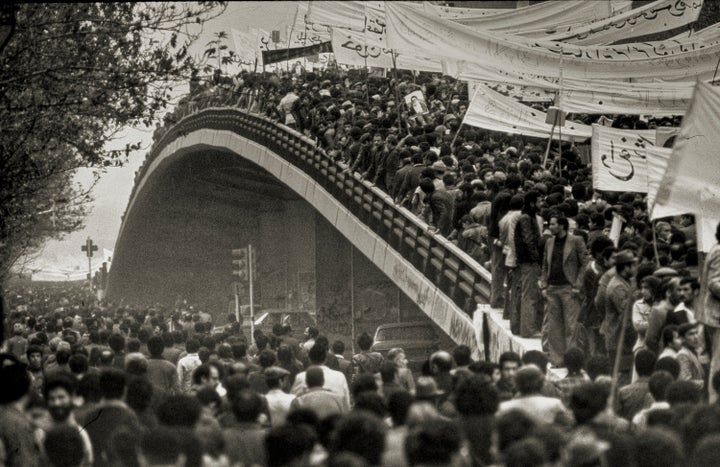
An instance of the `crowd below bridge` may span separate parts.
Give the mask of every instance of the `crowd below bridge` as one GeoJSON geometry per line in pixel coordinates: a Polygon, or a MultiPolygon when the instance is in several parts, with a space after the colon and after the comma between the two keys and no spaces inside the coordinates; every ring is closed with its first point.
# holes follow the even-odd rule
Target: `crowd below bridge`
{"type": "MultiPolygon", "coordinates": [[[[690,214],[650,222],[644,194],[594,191],[584,145],[554,142],[547,165],[545,140],[489,132],[460,124],[469,104],[467,85],[442,75],[398,73],[384,79],[350,69],[304,73],[247,73],[192,82],[191,91],[165,119],[167,126],[205,107],[233,106],[271,118],[314,141],[331,158],[387,194],[492,272],[490,306],[503,310],[513,335],[541,340],[543,351],[504,352],[497,361],[475,361],[466,346],[431,352],[419,373],[409,370],[403,348],[382,354],[372,351],[373,337],[363,333],[355,343],[328,340],[322,329],[275,326],[271,333],[248,336],[232,315],[219,327],[206,309],[101,306],[74,295],[62,302],[34,300],[19,310],[11,292],[0,374],[0,464],[11,466],[142,466],[151,465],[224,466],[447,466],[712,466],[720,464],[720,331],[720,251],[717,245],[707,254],[700,272],[695,220],[690,214]],[[405,105],[404,96],[420,90],[426,106],[405,105]]],[[[645,121],[629,116],[609,116],[616,127],[642,129],[679,123],[671,118],[645,121]]],[[[593,123],[597,116],[573,115],[579,122],[593,123]]]]}

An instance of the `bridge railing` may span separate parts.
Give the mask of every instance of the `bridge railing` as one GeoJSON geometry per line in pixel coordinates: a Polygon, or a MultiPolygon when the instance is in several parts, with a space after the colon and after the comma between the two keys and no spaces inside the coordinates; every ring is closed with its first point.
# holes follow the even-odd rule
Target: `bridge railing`
{"type": "Polygon", "coordinates": [[[266,147],[288,162],[301,170],[331,194],[366,225],[409,261],[462,309],[471,315],[479,303],[489,303],[491,274],[454,244],[441,235],[429,231],[429,226],[406,209],[396,204],[391,197],[381,190],[347,170],[346,165],[329,157],[316,143],[297,132],[268,118],[244,112],[236,108],[225,107],[204,109],[186,116],[176,124],[168,128],[155,144],[138,176],[142,177],[144,171],[155,156],[168,144],[177,138],[199,129],[213,129],[230,131],[266,147]]]}

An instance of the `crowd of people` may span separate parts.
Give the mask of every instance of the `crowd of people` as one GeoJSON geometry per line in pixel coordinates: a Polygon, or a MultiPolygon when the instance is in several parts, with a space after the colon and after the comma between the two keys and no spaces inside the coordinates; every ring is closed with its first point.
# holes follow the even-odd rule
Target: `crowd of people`
{"type": "MultiPolygon", "coordinates": [[[[484,465],[521,466],[716,466],[720,443],[720,406],[707,403],[702,391],[703,377],[689,372],[684,360],[698,344],[697,326],[689,323],[666,328],[661,339],[666,347],[661,356],[643,346],[634,354],[635,381],[614,391],[612,366],[606,354],[589,355],[573,346],[561,356],[568,375],[560,380],[549,377],[549,357],[541,351],[504,352],[497,362],[475,361],[466,345],[431,353],[417,374],[408,369],[404,349],[392,349],[385,355],[372,351],[373,337],[365,333],[357,337],[357,353],[351,354],[342,340],[332,342],[313,326],[300,333],[279,323],[267,335],[259,330],[248,340],[231,314],[226,325],[215,327],[206,313],[185,311],[175,318],[157,309],[96,308],[82,312],[72,308],[43,314],[13,312],[7,317],[13,335],[5,341],[0,371],[0,464],[8,466],[315,466],[480,466],[484,465]]],[[[719,372],[709,382],[716,390],[720,389],[719,372]]]]}
{"type": "MultiPolygon", "coordinates": [[[[0,463],[11,466],[40,465],[356,466],[365,465],[644,466],[717,465],[720,458],[720,410],[715,399],[720,386],[720,250],[715,247],[707,256],[704,274],[699,275],[695,223],[691,215],[649,222],[644,194],[594,191],[583,145],[555,143],[545,164],[545,141],[490,132],[460,125],[469,103],[466,85],[447,76],[399,72],[389,78],[368,76],[361,71],[326,70],[307,73],[249,74],[192,83],[191,92],[165,120],[169,124],[203,107],[231,105],[267,116],[312,139],[331,158],[385,192],[492,272],[490,306],[503,309],[513,335],[541,339],[543,352],[503,353],[497,362],[473,361],[467,346],[431,352],[420,373],[410,371],[402,348],[383,355],[372,351],[372,336],[358,336],[358,353],[350,356],[343,341],[330,342],[319,329],[307,328],[301,337],[282,324],[248,339],[231,315],[226,326],[214,327],[210,313],[168,313],[163,309],[43,308],[31,306],[8,316],[0,381],[0,463]],[[405,104],[403,97],[420,90],[426,102],[405,104]],[[563,367],[568,376],[556,379],[550,370],[563,367]]],[[[634,117],[612,116],[616,127],[641,129],[677,123],[671,119],[644,121],[634,117]]],[[[591,124],[596,116],[574,115],[575,119],[591,124]]]]}

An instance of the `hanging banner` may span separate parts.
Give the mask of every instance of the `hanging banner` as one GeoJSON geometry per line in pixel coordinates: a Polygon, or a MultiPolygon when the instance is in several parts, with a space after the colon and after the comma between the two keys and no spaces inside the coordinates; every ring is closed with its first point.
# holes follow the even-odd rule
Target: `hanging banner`
{"type": "Polygon", "coordinates": [[[476,31],[454,22],[438,18],[400,2],[387,2],[385,6],[387,35],[389,47],[401,53],[415,54],[441,60],[468,61],[495,69],[506,70],[516,76],[527,75],[557,77],[562,67],[564,77],[571,79],[620,79],[653,77],[659,79],[694,79],[701,75],[714,72],[720,52],[720,44],[685,43],[668,41],[592,47],[521,38],[476,31]]]}
{"type": "Polygon", "coordinates": [[[449,7],[434,7],[429,11],[434,13],[437,17],[454,21],[476,30],[492,31],[528,37],[541,38],[556,33],[560,30],[587,25],[611,17],[616,14],[630,10],[632,2],[628,1],[561,1],[552,0],[525,7],[509,10],[502,10],[498,13],[489,15],[483,13],[475,14],[473,9],[461,9],[466,11],[455,14],[443,14],[449,7]]]}
{"type": "Polygon", "coordinates": [[[558,79],[531,76],[518,78],[507,72],[489,69],[482,65],[464,62],[459,67],[457,75],[459,79],[512,86],[516,89],[526,88],[542,90],[546,92],[560,92],[563,110],[571,113],[647,115],[662,116],[684,114],[690,102],[695,85],[695,81],[670,81],[634,82],[588,79],[564,79],[561,90],[558,79]]]}
{"type": "Polygon", "coordinates": [[[620,129],[594,124],[592,130],[591,154],[592,158],[593,188],[608,191],[633,192],[648,193],[648,165],[647,160],[648,154],[647,147],[655,145],[656,130],[634,130],[620,129]]]}
{"type": "Polygon", "coordinates": [[[698,223],[698,250],[706,251],[715,243],[714,232],[720,217],[720,159],[717,154],[720,143],[720,90],[705,83],[698,83],[692,102],[683,120],[679,134],[676,138],[671,157],[661,182],[654,205],[650,206],[652,219],[660,217],[670,210],[673,214],[692,213],[702,221],[698,223]]]}
{"type": "MultiPolygon", "coordinates": [[[[546,123],[546,113],[520,103],[491,89],[484,85],[478,85],[463,120],[464,124],[489,130],[545,138],[550,138],[552,125],[546,123]]],[[[592,134],[592,130],[590,126],[568,121],[563,128],[555,128],[553,139],[573,140],[590,138],[592,134]]]]}
{"type": "Polygon", "coordinates": [[[329,31],[327,27],[319,25],[311,25],[306,22],[306,17],[308,10],[308,1],[297,2],[297,8],[294,20],[290,29],[289,46],[293,48],[319,44],[331,40],[329,31]]]}
{"type": "Polygon", "coordinates": [[[697,20],[703,5],[703,0],[658,0],[654,2],[615,16],[585,26],[565,28],[556,34],[543,37],[547,40],[570,43],[580,45],[590,45],[611,44],[615,42],[674,29],[684,26],[697,20]]]}
{"type": "Polygon", "coordinates": [[[315,54],[331,52],[332,50],[331,42],[326,42],[320,44],[304,47],[262,51],[263,64],[270,64],[304,57],[315,54]]]}
{"type": "Polygon", "coordinates": [[[672,149],[659,146],[647,146],[648,184],[648,188],[646,200],[648,206],[652,206],[654,203],[664,174],[666,170],[672,153],[672,149]]]}
{"type": "Polygon", "coordinates": [[[258,55],[256,46],[257,38],[257,31],[242,32],[233,28],[231,32],[236,54],[240,60],[242,65],[254,65],[258,55]]]}

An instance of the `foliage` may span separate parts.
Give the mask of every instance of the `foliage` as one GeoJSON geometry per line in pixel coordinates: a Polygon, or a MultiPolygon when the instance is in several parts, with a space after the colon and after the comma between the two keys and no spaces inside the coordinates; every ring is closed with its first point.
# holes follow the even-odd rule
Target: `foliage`
{"type": "Polygon", "coordinates": [[[188,51],[201,32],[204,22],[224,12],[224,4],[215,2],[132,3],[115,2],[111,3],[24,3],[15,5],[9,35],[0,45],[0,214],[0,279],[4,278],[18,257],[51,237],[60,236],[81,226],[89,193],[71,184],[74,172],[81,167],[96,168],[96,179],[104,168],[121,165],[136,145],[128,145],[124,151],[108,151],[105,144],[124,127],[142,125],[150,127],[171,102],[173,87],[199,73],[206,65],[192,58],[188,51]]]}

